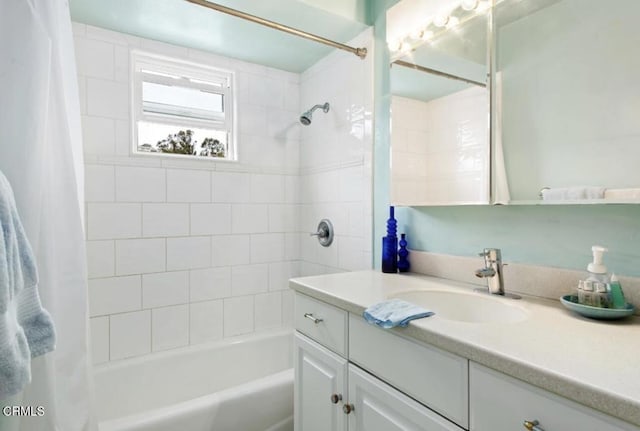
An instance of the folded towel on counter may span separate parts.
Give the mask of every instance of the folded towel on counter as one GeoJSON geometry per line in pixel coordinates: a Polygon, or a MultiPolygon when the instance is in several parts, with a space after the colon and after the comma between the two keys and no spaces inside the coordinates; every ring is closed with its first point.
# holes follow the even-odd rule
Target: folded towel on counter
{"type": "Polygon", "coordinates": [[[47,311],[42,308],[37,289],[38,279],[36,263],[29,243],[18,215],[12,189],[6,177],[0,172],[0,399],[17,394],[31,379],[30,359],[55,349],[55,333],[53,323],[47,311]]]}
{"type": "Polygon", "coordinates": [[[391,299],[374,305],[366,309],[363,314],[364,318],[370,323],[385,328],[391,328],[397,326],[406,327],[411,320],[427,317],[435,313],[400,299],[391,299]]]}
{"type": "Polygon", "coordinates": [[[543,201],[553,201],[576,200],[599,199],[603,199],[606,188],[604,187],[584,187],[553,188],[543,189],[541,192],[543,201]]]}

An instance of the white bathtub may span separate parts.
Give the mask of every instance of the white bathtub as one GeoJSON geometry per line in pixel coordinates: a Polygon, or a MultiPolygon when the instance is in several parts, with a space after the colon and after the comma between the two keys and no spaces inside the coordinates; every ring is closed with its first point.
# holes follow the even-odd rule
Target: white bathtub
{"type": "Polygon", "coordinates": [[[293,431],[292,330],[272,332],[148,355],[144,357],[124,360],[95,367],[96,401],[100,431],[293,431]]]}

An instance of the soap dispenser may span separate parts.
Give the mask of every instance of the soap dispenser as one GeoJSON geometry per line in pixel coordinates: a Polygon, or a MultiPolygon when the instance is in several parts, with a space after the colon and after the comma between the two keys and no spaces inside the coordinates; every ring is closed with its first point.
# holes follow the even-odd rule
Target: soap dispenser
{"type": "Polygon", "coordinates": [[[601,246],[594,245],[592,248],[593,258],[593,262],[589,263],[587,267],[588,274],[585,280],[580,281],[578,287],[578,300],[580,304],[608,308],[610,305],[610,296],[608,292],[607,286],[610,280],[607,268],[603,263],[603,255],[608,249],[601,246]]]}

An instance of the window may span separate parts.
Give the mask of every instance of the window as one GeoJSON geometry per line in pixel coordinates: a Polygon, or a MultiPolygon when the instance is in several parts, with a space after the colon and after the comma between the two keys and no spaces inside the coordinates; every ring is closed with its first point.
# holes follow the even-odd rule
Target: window
{"type": "Polygon", "coordinates": [[[133,146],[132,150],[134,154],[151,154],[182,157],[235,160],[236,153],[233,127],[234,119],[233,72],[134,51],[132,55],[133,139],[133,146]]]}

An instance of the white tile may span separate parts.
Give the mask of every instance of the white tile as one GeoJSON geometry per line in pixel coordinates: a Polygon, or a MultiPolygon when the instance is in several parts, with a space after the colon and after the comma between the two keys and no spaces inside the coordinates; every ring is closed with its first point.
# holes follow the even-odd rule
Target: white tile
{"type": "Polygon", "coordinates": [[[142,205],[142,226],[143,236],[148,237],[155,237],[184,236],[189,234],[189,204],[183,204],[146,203],[142,205]]]}
{"type": "Polygon", "coordinates": [[[339,262],[338,266],[342,269],[350,270],[352,271],[357,270],[368,269],[370,265],[366,261],[363,249],[363,239],[354,237],[341,237],[339,242],[338,249],[339,262]]]}
{"type": "Polygon", "coordinates": [[[183,237],[179,238],[167,238],[167,270],[174,270],[198,268],[202,268],[211,266],[211,237],[183,237]]]}
{"type": "Polygon", "coordinates": [[[257,264],[255,265],[244,265],[232,267],[232,290],[233,296],[238,296],[250,294],[260,293],[268,291],[268,279],[269,281],[268,265],[264,264],[257,264]]]}
{"type": "Polygon", "coordinates": [[[263,106],[275,108],[282,108],[284,104],[284,99],[283,95],[284,91],[284,80],[261,75],[257,75],[251,74],[249,81],[249,97],[252,103],[263,106]]]}
{"type": "Polygon", "coordinates": [[[190,344],[197,344],[209,341],[217,340],[223,337],[223,300],[217,300],[215,301],[210,301],[194,303],[190,304],[190,344]]]}
{"type": "Polygon", "coordinates": [[[88,239],[111,239],[132,238],[141,236],[141,205],[137,204],[113,203],[89,203],[87,217],[88,235],[88,239]]]}
{"type": "Polygon", "coordinates": [[[282,324],[282,298],[280,292],[271,292],[273,293],[260,294],[255,296],[255,330],[259,330],[280,327],[282,324]]]}
{"type": "Polygon", "coordinates": [[[250,174],[244,173],[222,172],[213,172],[211,185],[213,202],[244,203],[249,203],[251,200],[251,178],[250,174]]]}
{"type": "Polygon", "coordinates": [[[297,210],[297,206],[293,204],[274,204],[269,206],[269,232],[294,232],[298,231],[297,220],[298,222],[297,210]]]}
{"type": "Polygon", "coordinates": [[[223,266],[249,264],[250,262],[250,235],[218,235],[212,237],[212,267],[223,266]]]}
{"type": "Polygon", "coordinates": [[[166,185],[165,170],[161,168],[131,167],[117,166],[115,171],[116,179],[116,200],[122,202],[164,202],[166,199],[166,185]]]}
{"type": "Polygon", "coordinates": [[[142,355],[149,353],[151,350],[151,310],[145,310],[136,312],[121,314],[110,316],[110,359],[113,360],[142,355]]]}
{"type": "Polygon", "coordinates": [[[146,50],[156,53],[172,57],[176,57],[182,59],[188,59],[188,50],[187,48],[161,42],[149,39],[142,39],[142,47],[146,50]]]}
{"type": "Polygon", "coordinates": [[[141,309],[141,282],[139,276],[131,276],[127,277],[114,277],[89,280],[89,307],[91,316],[97,316],[132,311],[141,309]]]}
{"type": "Polygon", "coordinates": [[[130,76],[129,62],[130,54],[129,48],[124,46],[114,46],[114,77],[117,82],[129,82],[130,76]]]}
{"type": "Polygon", "coordinates": [[[115,246],[114,241],[86,241],[88,277],[91,278],[107,277],[115,275],[115,246]]]}
{"type": "Polygon", "coordinates": [[[232,233],[259,233],[268,231],[268,205],[264,204],[234,204],[232,207],[232,233]]]}
{"type": "Polygon", "coordinates": [[[128,83],[121,83],[93,78],[87,78],[87,111],[89,115],[108,118],[125,120],[129,118],[129,90],[128,83]]]}
{"type": "Polygon", "coordinates": [[[282,301],[282,322],[284,326],[293,326],[294,308],[294,298],[293,291],[289,290],[281,291],[282,301]]]}
{"type": "Polygon", "coordinates": [[[298,176],[288,175],[284,177],[285,185],[285,202],[290,203],[298,203],[299,199],[300,181],[298,176]]]}
{"type": "Polygon", "coordinates": [[[106,29],[101,27],[97,27],[90,25],[86,25],[86,33],[87,37],[92,39],[104,41],[113,44],[122,45],[126,45],[130,42],[133,37],[129,35],[122,33],[106,29]]]}
{"type": "Polygon", "coordinates": [[[115,199],[115,171],[113,166],[101,165],[95,165],[85,164],[85,202],[113,202],[115,199]]]}
{"type": "Polygon", "coordinates": [[[75,51],[78,73],[89,77],[100,78],[110,80],[114,79],[114,48],[111,44],[96,40],[89,39],[85,37],[74,37],[75,45],[75,51]]]}
{"type": "Polygon", "coordinates": [[[72,27],[72,32],[73,36],[84,36],[86,32],[86,25],[84,24],[79,23],[75,21],[71,21],[72,27]]]}
{"type": "Polygon", "coordinates": [[[178,271],[176,272],[170,272],[151,274],[146,274],[142,276],[142,295],[143,301],[142,303],[144,308],[153,308],[171,305],[185,304],[189,302],[189,271],[178,271]]]}
{"type": "Polygon", "coordinates": [[[166,258],[165,243],[165,239],[136,239],[132,240],[120,240],[116,241],[116,275],[122,275],[137,274],[161,272],[165,271],[165,262],[166,258]]]}
{"type": "Polygon", "coordinates": [[[131,153],[131,133],[132,135],[131,127],[129,121],[121,120],[115,120],[115,154],[119,156],[129,156],[131,153]]]}
{"type": "Polygon", "coordinates": [[[231,234],[231,205],[225,204],[191,204],[191,235],[231,234]]]}
{"type": "Polygon", "coordinates": [[[234,336],[253,332],[254,328],[254,296],[244,296],[242,297],[228,298],[224,300],[224,337],[234,336]]]}
{"type": "Polygon", "coordinates": [[[269,290],[272,291],[285,290],[289,288],[288,283],[289,279],[299,276],[299,268],[298,261],[288,261],[269,264],[269,290]]]}
{"type": "Polygon", "coordinates": [[[253,202],[260,203],[279,203],[285,201],[285,193],[284,176],[280,175],[273,175],[251,174],[251,197],[253,202]]]}
{"type": "Polygon", "coordinates": [[[230,297],[232,292],[231,285],[231,267],[222,267],[220,268],[212,268],[193,270],[190,271],[190,301],[201,301],[221,298],[230,297]]]}
{"type": "Polygon", "coordinates": [[[202,170],[172,169],[167,169],[167,200],[170,202],[210,202],[211,195],[210,188],[210,172],[202,170]]]}
{"type": "Polygon", "coordinates": [[[289,260],[300,259],[300,240],[301,236],[308,236],[308,234],[290,233],[285,233],[285,239],[284,260],[289,260]]]}
{"type": "Polygon", "coordinates": [[[83,115],[82,118],[82,125],[83,147],[87,155],[111,155],[115,154],[115,124],[114,119],[83,115]]]}
{"type": "Polygon", "coordinates": [[[267,108],[253,105],[238,103],[238,110],[243,114],[238,116],[238,133],[251,135],[266,136],[268,127],[267,118],[267,108]]]}
{"type": "Polygon", "coordinates": [[[251,263],[264,263],[280,261],[284,258],[284,234],[278,233],[266,233],[264,234],[255,234],[251,235],[251,263]]]}
{"type": "Polygon", "coordinates": [[[189,305],[179,305],[177,306],[165,307],[152,310],[152,351],[160,351],[185,346],[189,344],[189,305]]]}
{"type": "Polygon", "coordinates": [[[105,316],[105,317],[90,318],[90,330],[92,353],[92,363],[97,364],[104,363],[109,361],[109,317],[105,316]]]}

